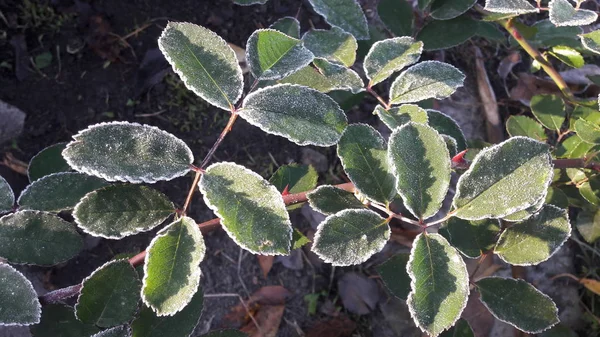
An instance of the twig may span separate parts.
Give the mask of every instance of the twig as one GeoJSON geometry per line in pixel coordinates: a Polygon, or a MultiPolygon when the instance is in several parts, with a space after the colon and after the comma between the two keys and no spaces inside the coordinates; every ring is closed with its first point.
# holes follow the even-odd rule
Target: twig
{"type": "Polygon", "coordinates": [[[388,110],[391,108],[391,105],[386,102],[381,96],[374,91],[370,85],[366,88],[366,89],[368,93],[369,93],[376,98],[385,109],[388,110]]]}
{"type": "Polygon", "coordinates": [[[227,124],[219,136],[217,140],[213,145],[199,167],[203,170],[209,162],[217,148],[218,148],[226,136],[231,130],[238,116],[238,115],[235,109],[232,110],[230,117],[227,124]]]}
{"type": "Polygon", "coordinates": [[[496,97],[492,88],[485,68],[483,56],[481,50],[477,46],[473,46],[475,57],[476,75],[478,91],[483,107],[486,123],[488,141],[492,143],[499,143],[504,140],[504,133],[501,119],[498,111],[498,107],[496,97]]]}

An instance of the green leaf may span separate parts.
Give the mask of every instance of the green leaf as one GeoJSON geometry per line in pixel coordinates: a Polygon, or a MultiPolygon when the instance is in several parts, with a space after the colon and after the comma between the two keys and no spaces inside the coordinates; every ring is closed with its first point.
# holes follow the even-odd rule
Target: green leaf
{"type": "Polygon", "coordinates": [[[495,42],[506,44],[507,39],[503,32],[499,29],[498,25],[494,24],[495,23],[487,22],[482,20],[477,22],[478,26],[476,34],[477,36],[482,37],[490,41],[495,42]]]}
{"type": "Polygon", "coordinates": [[[73,216],[79,228],[91,235],[111,239],[118,239],[153,229],[164,221],[175,212],[175,205],[162,193],[146,186],[121,184],[123,185],[111,185],[88,194],[74,207],[73,216]]]}
{"type": "Polygon", "coordinates": [[[509,117],[506,123],[506,127],[508,134],[512,137],[519,136],[523,136],[531,138],[543,142],[547,139],[547,137],[541,124],[529,117],[525,116],[513,116],[515,115],[509,117]]]}
{"type": "Polygon", "coordinates": [[[526,0],[486,0],[484,10],[495,13],[520,14],[533,13],[538,12],[538,9],[533,6],[526,0]]]}
{"type": "Polygon", "coordinates": [[[452,158],[457,155],[458,151],[457,150],[457,144],[456,140],[452,137],[447,135],[441,134],[442,137],[445,142],[449,152],[449,156],[452,158]]]}
{"type": "Polygon", "coordinates": [[[549,52],[549,54],[553,56],[565,64],[574,68],[580,68],[584,66],[585,62],[582,55],[576,50],[570,47],[564,46],[553,46],[549,52]]]}
{"type": "Polygon", "coordinates": [[[386,204],[390,202],[396,194],[394,187],[395,178],[391,171],[389,162],[387,156],[387,145],[384,139],[375,129],[368,125],[364,124],[353,124],[348,126],[338,144],[337,151],[338,156],[348,177],[354,184],[358,191],[373,200],[386,204]]]}
{"type": "Polygon", "coordinates": [[[476,34],[478,26],[478,23],[466,16],[461,16],[453,19],[440,21],[432,21],[425,25],[421,31],[417,35],[416,40],[423,41],[425,51],[434,50],[447,49],[461,44],[468,40],[476,34]]]}
{"type": "Polygon", "coordinates": [[[340,211],[348,209],[362,209],[367,207],[352,193],[329,185],[320,185],[318,188],[311,192],[307,193],[307,197],[310,205],[313,209],[321,213],[328,215],[340,212],[340,211]]]}
{"type": "Polygon", "coordinates": [[[110,329],[105,330],[94,335],[91,337],[131,337],[132,335],[132,331],[129,325],[123,325],[122,326],[118,326],[110,329]]]}
{"type": "Polygon", "coordinates": [[[443,331],[454,325],[459,318],[466,305],[469,293],[469,279],[465,263],[457,251],[440,235],[423,233],[418,235],[414,241],[409,262],[407,268],[408,273],[411,279],[411,291],[408,297],[407,304],[412,317],[419,328],[430,335],[437,336],[443,331]]]}
{"type": "Polygon", "coordinates": [[[248,40],[246,50],[246,56],[252,73],[258,80],[275,80],[280,79],[306,66],[312,62],[314,56],[309,50],[305,48],[301,40],[290,37],[276,30],[270,29],[259,29],[254,32],[248,40]]]}
{"type": "Polygon", "coordinates": [[[453,202],[455,208],[454,215],[460,218],[468,220],[476,220],[486,218],[500,218],[527,208],[533,205],[546,195],[547,189],[552,179],[553,171],[549,149],[547,145],[526,137],[513,137],[502,143],[483,149],[475,158],[469,169],[458,179],[457,190],[453,202]]]}
{"type": "Polygon", "coordinates": [[[560,131],[562,125],[565,119],[565,106],[563,100],[556,95],[543,94],[534,96],[531,99],[530,106],[533,114],[540,123],[545,127],[551,130],[560,131]]]}
{"type": "Polygon", "coordinates": [[[530,284],[525,281],[518,279],[507,279],[496,277],[490,277],[479,280],[476,284],[482,302],[496,318],[517,328],[527,333],[539,333],[551,327],[559,322],[558,315],[558,309],[550,297],[542,293],[530,284]]]}
{"type": "Polygon", "coordinates": [[[160,49],[177,74],[181,77],[186,87],[211,104],[225,110],[231,110],[236,102],[241,96],[243,88],[243,75],[234,51],[223,39],[213,32],[203,27],[189,23],[169,22],[159,39],[158,44],[160,49]]]}
{"type": "Polygon", "coordinates": [[[188,217],[182,217],[161,230],[151,242],[148,247],[145,259],[143,284],[141,293],[144,303],[155,311],[158,316],[171,316],[185,308],[198,290],[201,273],[199,264],[204,258],[206,250],[203,237],[195,221],[188,217]]]}
{"type": "Polygon", "coordinates": [[[588,50],[594,52],[592,53],[600,54],[600,30],[595,30],[597,31],[588,32],[590,33],[580,35],[581,42],[584,47],[588,50]]]}
{"type": "Polygon", "coordinates": [[[315,234],[312,249],[322,260],[335,266],[346,266],[359,264],[364,262],[374,254],[382,250],[389,238],[391,231],[387,220],[383,218],[373,211],[365,209],[348,209],[329,216],[319,225],[315,234]]]}
{"type": "Polygon", "coordinates": [[[439,111],[431,109],[427,109],[428,124],[442,135],[447,135],[455,139],[457,144],[457,150],[460,151],[467,149],[467,142],[465,137],[460,127],[456,121],[451,117],[439,111]]]}
{"type": "Polygon", "coordinates": [[[288,255],[290,251],[290,243],[292,236],[292,230],[291,223],[282,198],[278,190],[257,174],[237,164],[224,162],[211,165],[202,176],[199,187],[204,196],[205,203],[211,208],[220,219],[223,227],[232,239],[243,248],[255,254],[268,255],[288,255]]]}
{"type": "Polygon", "coordinates": [[[427,124],[428,120],[427,111],[417,105],[409,104],[405,104],[398,107],[394,107],[387,110],[380,105],[377,105],[373,113],[377,115],[388,128],[392,130],[405,124],[411,122],[427,124]]]}
{"type": "MultiPolygon", "coordinates": [[[[310,191],[317,187],[318,174],[312,166],[305,165],[291,164],[282,166],[274,173],[269,180],[277,189],[280,193],[286,191],[286,187],[289,194],[293,194],[310,191]]],[[[291,210],[299,208],[305,203],[300,203],[288,206],[287,209],[291,210]]]]}
{"type": "Polygon", "coordinates": [[[73,225],[50,213],[34,211],[20,211],[0,218],[0,257],[5,258],[9,263],[49,266],[64,262],[77,255],[83,247],[83,242],[73,225]]]}
{"type": "Polygon", "coordinates": [[[444,332],[439,336],[441,337],[475,337],[475,336],[469,324],[466,320],[461,318],[462,319],[459,319],[455,325],[448,330],[444,332]]]}
{"type": "Polygon", "coordinates": [[[14,193],[12,189],[6,180],[0,175],[0,214],[5,213],[12,211],[14,205],[15,199],[14,193]]]}
{"type": "Polygon", "coordinates": [[[97,269],[89,276],[82,281],[82,288],[75,307],[75,314],[78,319],[84,323],[91,324],[104,328],[117,326],[128,322],[133,318],[137,310],[140,297],[141,284],[136,269],[125,259],[109,261],[97,269]]]}
{"type": "Polygon", "coordinates": [[[396,178],[396,188],[402,198],[407,209],[419,219],[426,219],[434,215],[438,212],[447,193],[450,184],[451,162],[448,150],[445,141],[439,133],[429,126],[412,122],[410,122],[395,130],[390,137],[388,155],[392,165],[392,171],[396,178]]]}
{"type": "Polygon", "coordinates": [[[449,20],[457,17],[461,15],[470,9],[476,2],[476,0],[438,0],[434,1],[431,7],[431,17],[437,20],[449,20]]]}
{"type": "Polygon", "coordinates": [[[585,156],[594,146],[594,145],[583,141],[578,135],[573,135],[563,141],[558,145],[556,149],[556,153],[557,157],[562,158],[581,158],[585,156]]]}
{"type": "Polygon", "coordinates": [[[133,337],[187,337],[191,335],[199,321],[203,307],[203,293],[202,289],[198,289],[188,305],[179,312],[171,316],[157,316],[155,312],[147,306],[143,306],[139,315],[132,323],[133,337]]]}
{"type": "Polygon", "coordinates": [[[35,56],[35,67],[39,69],[43,69],[51,65],[52,63],[53,56],[51,52],[42,52],[42,53],[35,56]]]}
{"type": "Polygon", "coordinates": [[[549,18],[552,23],[557,26],[584,26],[593,23],[597,20],[598,16],[594,11],[582,9],[575,9],[568,0],[551,0],[549,3],[549,18]]]}
{"type": "Polygon", "coordinates": [[[581,235],[588,243],[592,244],[600,238],[600,209],[596,209],[594,210],[584,210],[578,214],[576,221],[576,227],[578,231],[581,235]]]}
{"type": "Polygon", "coordinates": [[[510,222],[517,222],[525,220],[531,217],[541,209],[545,202],[545,196],[538,200],[535,204],[523,210],[513,213],[502,218],[502,220],[510,222]]]}
{"type": "Polygon", "coordinates": [[[238,5],[245,6],[260,4],[260,5],[264,4],[269,0],[233,0],[234,3],[238,5]]]}
{"type": "Polygon", "coordinates": [[[30,329],[33,337],[89,337],[101,331],[93,325],[84,323],[76,319],[74,312],[72,307],[62,304],[48,304],[43,307],[40,324],[32,326],[30,329]]]}
{"type": "Polygon", "coordinates": [[[279,31],[288,36],[298,39],[300,38],[300,25],[299,21],[295,18],[290,16],[285,17],[281,18],[276,21],[272,24],[271,24],[269,28],[279,31]]]}
{"type": "Polygon", "coordinates": [[[580,138],[584,141],[591,144],[600,144],[600,126],[589,122],[583,119],[580,119],[575,122],[575,130],[580,138]]]}
{"type": "Polygon", "coordinates": [[[338,142],[347,125],[347,118],[336,102],[328,96],[316,90],[301,86],[288,84],[280,84],[255,91],[246,97],[243,106],[239,113],[242,118],[266,132],[284,137],[299,145],[331,146],[338,142]]]}
{"type": "Polygon", "coordinates": [[[381,20],[390,31],[396,36],[411,36],[413,29],[414,19],[412,6],[405,0],[381,0],[378,4],[377,11],[381,20]]]}
{"type": "Polygon", "coordinates": [[[73,136],[74,141],[70,142],[62,153],[69,165],[76,170],[84,173],[97,176],[109,181],[124,181],[134,183],[153,183],[160,180],[169,180],[187,174],[194,159],[191,150],[183,141],[164,131],[152,126],[126,122],[111,122],[93,125],[73,136]]]}
{"type": "Polygon", "coordinates": [[[366,18],[359,4],[356,0],[309,0],[314,10],[324,18],[330,25],[338,27],[355,36],[356,39],[361,40],[369,40],[369,31],[366,18]]]}
{"type": "Polygon", "coordinates": [[[417,0],[417,7],[422,11],[426,11],[429,6],[435,1],[433,0],[417,0]]]}
{"type": "Polygon", "coordinates": [[[555,187],[550,187],[546,196],[544,203],[554,205],[562,209],[567,209],[569,205],[568,196],[567,198],[566,194],[559,189],[555,187]]]}
{"type": "Polygon", "coordinates": [[[38,153],[30,160],[27,173],[30,182],[32,182],[47,175],[54,173],[71,171],[71,168],[62,156],[62,152],[65,148],[67,143],[59,143],[54,145],[47,147],[38,153]]]}
{"type": "Polygon", "coordinates": [[[455,92],[456,88],[462,86],[465,76],[461,71],[448,64],[436,61],[426,61],[410,67],[400,74],[392,84],[390,92],[390,104],[396,104],[418,102],[429,98],[442,99],[448,97],[455,92]]]}
{"type": "Polygon", "coordinates": [[[293,244],[292,245],[292,250],[298,249],[311,242],[312,241],[302,233],[296,228],[294,228],[292,239],[293,244]]]}
{"type": "Polygon", "coordinates": [[[78,202],[88,193],[107,185],[106,181],[100,178],[81,173],[73,172],[63,172],[59,173],[54,173],[43,177],[35,181],[26,188],[21,194],[17,202],[21,209],[27,209],[54,212],[59,212],[65,210],[73,209],[78,202]]]}
{"type": "Polygon", "coordinates": [[[358,45],[354,36],[337,27],[334,27],[329,30],[324,30],[314,29],[310,30],[303,35],[302,40],[304,41],[305,47],[313,53],[315,57],[322,58],[334,63],[349,67],[354,64],[356,57],[356,52],[358,45]]]}
{"type": "Polygon", "coordinates": [[[501,259],[510,264],[526,266],[538,264],[550,258],[562,245],[567,240],[571,233],[571,229],[566,211],[555,206],[551,205],[544,205],[538,213],[523,222],[517,223],[505,230],[500,237],[494,251],[501,259]]]}
{"type": "Polygon", "coordinates": [[[407,264],[409,260],[409,253],[401,253],[392,257],[382,264],[376,267],[376,269],[385,285],[391,294],[402,300],[406,300],[410,292],[410,278],[406,269],[407,264]]]}
{"type": "Polygon", "coordinates": [[[314,67],[309,65],[286,77],[277,82],[282,83],[295,84],[309,87],[323,93],[330,92],[334,90],[347,90],[353,93],[358,93],[364,90],[364,85],[363,81],[357,73],[350,69],[343,66],[334,64],[322,59],[315,59],[313,63],[314,67]]]}
{"type": "Polygon", "coordinates": [[[41,306],[37,294],[30,281],[18,271],[8,264],[0,263],[0,326],[19,326],[35,324],[40,322],[41,306]]]}
{"type": "Polygon", "coordinates": [[[201,336],[203,337],[245,337],[249,336],[245,333],[237,330],[229,329],[225,329],[227,330],[221,330],[209,332],[208,334],[204,335],[201,336]]]}
{"type": "Polygon", "coordinates": [[[500,232],[500,225],[498,220],[490,219],[486,219],[473,221],[469,221],[453,217],[449,219],[446,225],[440,229],[439,233],[445,237],[450,243],[454,247],[464,255],[469,258],[476,258],[489,251],[493,250],[500,232]]]}
{"type": "Polygon", "coordinates": [[[370,81],[368,86],[371,87],[387,79],[394,73],[401,70],[406,67],[417,62],[421,55],[423,47],[423,43],[405,35],[404,37],[391,38],[376,42],[371,48],[365,58],[363,65],[364,70],[367,77],[370,81]]]}
{"type": "Polygon", "coordinates": [[[600,206],[600,176],[594,176],[589,179],[589,181],[585,182],[578,186],[581,196],[587,201],[592,204],[596,206],[600,206]]]}

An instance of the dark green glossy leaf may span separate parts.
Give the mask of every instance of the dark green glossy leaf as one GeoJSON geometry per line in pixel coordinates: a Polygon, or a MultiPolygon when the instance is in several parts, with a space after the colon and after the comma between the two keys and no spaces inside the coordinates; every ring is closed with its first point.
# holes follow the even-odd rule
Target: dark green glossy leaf
{"type": "Polygon", "coordinates": [[[562,158],[581,158],[585,156],[594,146],[594,144],[590,144],[584,141],[577,135],[573,135],[568,138],[560,143],[556,149],[556,153],[557,157],[562,158]]]}
{"type": "Polygon", "coordinates": [[[354,64],[356,57],[356,51],[358,47],[357,42],[353,35],[337,27],[334,27],[329,30],[310,30],[303,35],[302,40],[304,41],[305,47],[313,53],[315,57],[322,58],[334,63],[349,67],[354,64]]]}
{"type": "Polygon", "coordinates": [[[359,40],[365,40],[369,39],[369,31],[366,18],[359,3],[355,0],[309,0],[315,12],[323,16],[328,23],[333,26],[336,26],[353,35],[359,40]]]}
{"type": "Polygon", "coordinates": [[[440,229],[439,233],[445,237],[450,243],[454,247],[460,251],[464,255],[469,258],[476,258],[489,251],[493,250],[500,232],[500,225],[498,220],[492,219],[469,221],[453,217],[449,219],[446,225],[440,229]]]}
{"type": "Polygon", "coordinates": [[[458,87],[462,86],[465,76],[461,71],[448,64],[436,61],[425,61],[412,66],[400,74],[392,84],[390,91],[390,104],[414,103],[431,98],[440,99],[445,98],[453,94],[458,87]]]}
{"type": "Polygon", "coordinates": [[[431,109],[427,109],[428,124],[442,135],[447,135],[455,139],[457,144],[457,149],[459,152],[467,149],[467,142],[465,137],[460,127],[456,121],[451,117],[439,111],[431,109]]]}
{"type": "Polygon", "coordinates": [[[401,253],[392,257],[382,264],[376,267],[376,269],[385,285],[391,294],[402,300],[406,300],[411,289],[410,286],[410,278],[406,269],[407,264],[409,260],[409,253],[401,253]]]}
{"type": "Polygon", "coordinates": [[[378,4],[377,11],[380,18],[387,28],[396,36],[411,36],[412,34],[414,19],[412,6],[405,0],[381,0],[378,4]]]}
{"type": "Polygon", "coordinates": [[[525,116],[510,116],[506,123],[506,127],[508,134],[512,137],[519,136],[523,136],[535,139],[536,140],[544,142],[547,138],[547,137],[541,124],[529,117],[525,116]]]}
{"type": "Polygon", "coordinates": [[[394,73],[401,70],[406,67],[417,62],[421,55],[423,48],[423,43],[407,36],[378,41],[374,43],[369,52],[366,56],[363,65],[366,76],[370,79],[369,86],[370,87],[387,79],[394,73]]]}
{"type": "Polygon", "coordinates": [[[588,50],[594,52],[592,53],[600,54],[600,30],[598,30],[585,34],[580,35],[581,41],[584,47],[588,50]]]}
{"type": "Polygon", "coordinates": [[[40,323],[41,306],[34,288],[30,281],[24,276],[11,266],[0,262],[0,326],[20,326],[40,323]]]}
{"type": "Polygon", "coordinates": [[[598,17],[597,13],[591,10],[581,9],[577,9],[567,0],[551,0],[548,5],[549,9],[549,18],[551,22],[557,26],[582,26],[594,23],[598,17]]]}
{"type": "Polygon", "coordinates": [[[298,39],[300,38],[300,25],[299,21],[295,18],[290,16],[287,16],[279,19],[272,24],[269,28],[279,31],[291,37],[298,39]]]}
{"type": "Polygon", "coordinates": [[[569,205],[568,197],[559,188],[555,187],[550,187],[548,190],[548,194],[546,195],[545,202],[543,203],[554,205],[562,209],[567,209],[569,205]]]}
{"type": "Polygon", "coordinates": [[[576,227],[578,231],[587,242],[591,244],[600,238],[600,208],[595,210],[584,210],[578,214],[576,221],[576,227]]]}
{"type": "Polygon", "coordinates": [[[466,16],[461,16],[449,20],[437,21],[432,21],[425,25],[421,31],[417,35],[416,39],[423,42],[425,50],[437,50],[450,48],[459,45],[463,43],[475,35],[478,27],[477,22],[466,16]]]}
{"type": "Polygon", "coordinates": [[[587,181],[577,186],[581,195],[588,202],[596,206],[600,206],[600,176],[593,176],[587,181]]]}
{"type": "Polygon", "coordinates": [[[377,105],[373,113],[377,115],[391,131],[392,130],[405,124],[411,122],[427,124],[428,120],[427,111],[419,106],[411,104],[405,104],[398,107],[394,107],[387,110],[380,105],[377,105]]]}
{"type": "Polygon", "coordinates": [[[12,189],[6,180],[0,175],[0,214],[5,213],[12,211],[14,205],[15,199],[14,193],[12,189]]]}
{"type": "Polygon", "coordinates": [[[322,185],[313,191],[307,194],[307,196],[310,206],[317,211],[327,215],[333,214],[346,209],[361,209],[367,207],[361,201],[357,199],[354,193],[348,192],[330,185],[322,185]]]}
{"type": "Polygon", "coordinates": [[[27,173],[29,178],[29,181],[32,182],[42,177],[54,173],[71,171],[71,168],[62,156],[62,151],[66,148],[66,143],[59,143],[43,149],[30,160],[27,173]]]}
{"type": "Polygon", "coordinates": [[[305,245],[311,242],[312,241],[302,233],[296,228],[294,228],[292,239],[292,250],[301,248],[305,245]]]}
{"type": "Polygon", "coordinates": [[[565,119],[565,105],[561,98],[555,95],[545,95],[537,95],[532,97],[530,105],[533,114],[543,126],[551,130],[559,131],[565,119]]]}
{"type": "Polygon", "coordinates": [[[432,3],[430,16],[437,20],[447,20],[455,18],[459,16],[469,10],[476,2],[476,0],[437,0],[432,3]]]}
{"type": "Polygon", "coordinates": [[[98,328],[93,325],[83,323],[76,318],[72,307],[62,304],[50,304],[43,307],[40,324],[32,326],[30,329],[33,337],[89,337],[100,331],[98,328]]]}

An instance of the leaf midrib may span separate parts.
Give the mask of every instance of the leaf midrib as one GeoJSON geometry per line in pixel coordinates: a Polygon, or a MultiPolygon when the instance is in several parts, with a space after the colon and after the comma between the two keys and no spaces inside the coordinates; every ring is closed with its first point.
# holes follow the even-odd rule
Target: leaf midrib
{"type": "Polygon", "coordinates": [[[226,94],[224,92],[211,75],[203,65],[197,57],[190,48],[188,44],[187,43],[183,43],[189,52],[200,66],[221,94],[226,101],[229,106],[233,106],[226,94]]]}

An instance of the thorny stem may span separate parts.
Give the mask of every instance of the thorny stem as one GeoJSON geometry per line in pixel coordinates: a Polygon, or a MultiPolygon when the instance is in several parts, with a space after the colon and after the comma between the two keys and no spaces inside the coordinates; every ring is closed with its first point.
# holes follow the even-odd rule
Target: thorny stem
{"type": "Polygon", "coordinates": [[[367,92],[368,92],[379,101],[386,110],[389,110],[391,107],[391,105],[386,102],[382,97],[373,90],[371,86],[369,86],[366,88],[367,92]]]}

